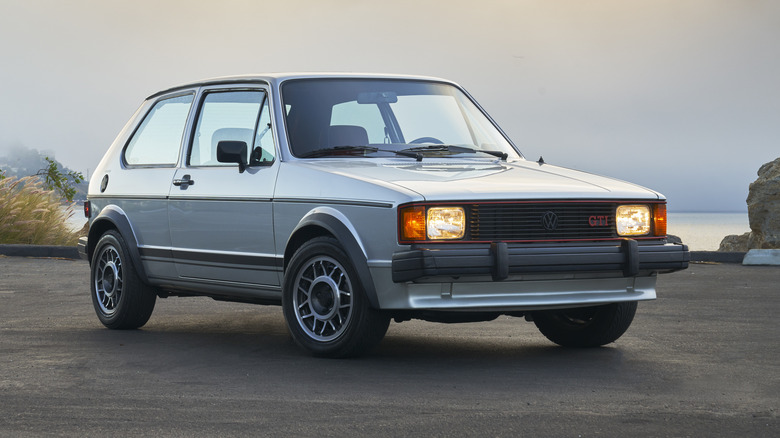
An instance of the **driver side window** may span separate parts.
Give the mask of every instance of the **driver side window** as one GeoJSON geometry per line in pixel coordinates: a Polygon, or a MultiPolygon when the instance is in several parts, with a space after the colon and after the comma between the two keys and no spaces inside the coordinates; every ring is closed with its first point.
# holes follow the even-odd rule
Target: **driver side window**
{"type": "Polygon", "coordinates": [[[235,164],[217,162],[217,147],[220,141],[240,141],[247,145],[245,160],[251,165],[257,165],[263,162],[272,162],[274,158],[274,146],[267,100],[264,91],[223,91],[206,93],[201,106],[188,158],[188,165],[193,166],[234,166],[235,164]]]}

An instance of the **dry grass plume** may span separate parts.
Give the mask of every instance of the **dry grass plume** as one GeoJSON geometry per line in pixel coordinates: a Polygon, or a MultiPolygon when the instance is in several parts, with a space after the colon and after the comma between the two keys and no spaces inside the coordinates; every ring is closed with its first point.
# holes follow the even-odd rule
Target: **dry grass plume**
{"type": "Polygon", "coordinates": [[[72,231],[67,223],[67,219],[72,215],[73,211],[61,209],[61,199],[52,191],[44,190],[35,176],[20,178],[10,177],[0,180],[0,244],[76,245],[78,237],[78,231],[72,231]]]}

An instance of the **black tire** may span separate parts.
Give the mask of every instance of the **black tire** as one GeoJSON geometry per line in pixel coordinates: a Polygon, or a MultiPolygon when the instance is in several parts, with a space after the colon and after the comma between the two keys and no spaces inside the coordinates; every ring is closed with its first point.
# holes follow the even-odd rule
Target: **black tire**
{"type": "Polygon", "coordinates": [[[297,344],[315,356],[337,358],[363,355],[379,343],[389,327],[389,316],[378,310],[371,308],[360,280],[346,253],[338,241],[330,237],[318,237],[304,243],[293,255],[285,272],[283,296],[283,311],[290,333],[297,344]]]}
{"type": "Polygon", "coordinates": [[[111,329],[135,329],[144,325],[149,319],[153,311],[156,300],[156,295],[150,287],[143,283],[138,274],[129,255],[126,242],[120,234],[113,230],[108,230],[99,240],[92,258],[90,279],[92,300],[97,315],[102,324],[111,329]]]}
{"type": "Polygon", "coordinates": [[[624,302],[592,307],[577,308],[549,311],[535,312],[533,316],[534,323],[544,336],[556,344],[567,347],[597,347],[613,342],[623,335],[632,323],[637,307],[637,302],[624,302]]]}

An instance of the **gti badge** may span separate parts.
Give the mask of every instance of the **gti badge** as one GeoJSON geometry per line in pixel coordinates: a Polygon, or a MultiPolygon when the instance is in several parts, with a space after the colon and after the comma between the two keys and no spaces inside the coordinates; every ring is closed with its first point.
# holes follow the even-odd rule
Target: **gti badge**
{"type": "Polygon", "coordinates": [[[604,226],[609,226],[609,216],[591,216],[588,218],[588,222],[591,227],[604,226]]]}

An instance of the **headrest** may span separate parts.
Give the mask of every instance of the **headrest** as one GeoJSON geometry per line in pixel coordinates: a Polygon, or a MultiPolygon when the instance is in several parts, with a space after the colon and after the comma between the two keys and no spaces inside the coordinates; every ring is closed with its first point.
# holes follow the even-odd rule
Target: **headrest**
{"type": "Polygon", "coordinates": [[[250,146],[253,144],[252,139],[253,130],[245,128],[223,128],[213,131],[211,142],[215,150],[219,141],[242,141],[246,143],[250,146]]]}
{"type": "Polygon", "coordinates": [[[367,131],[362,126],[342,125],[329,126],[328,133],[328,147],[347,146],[365,146],[369,143],[367,131]]]}

